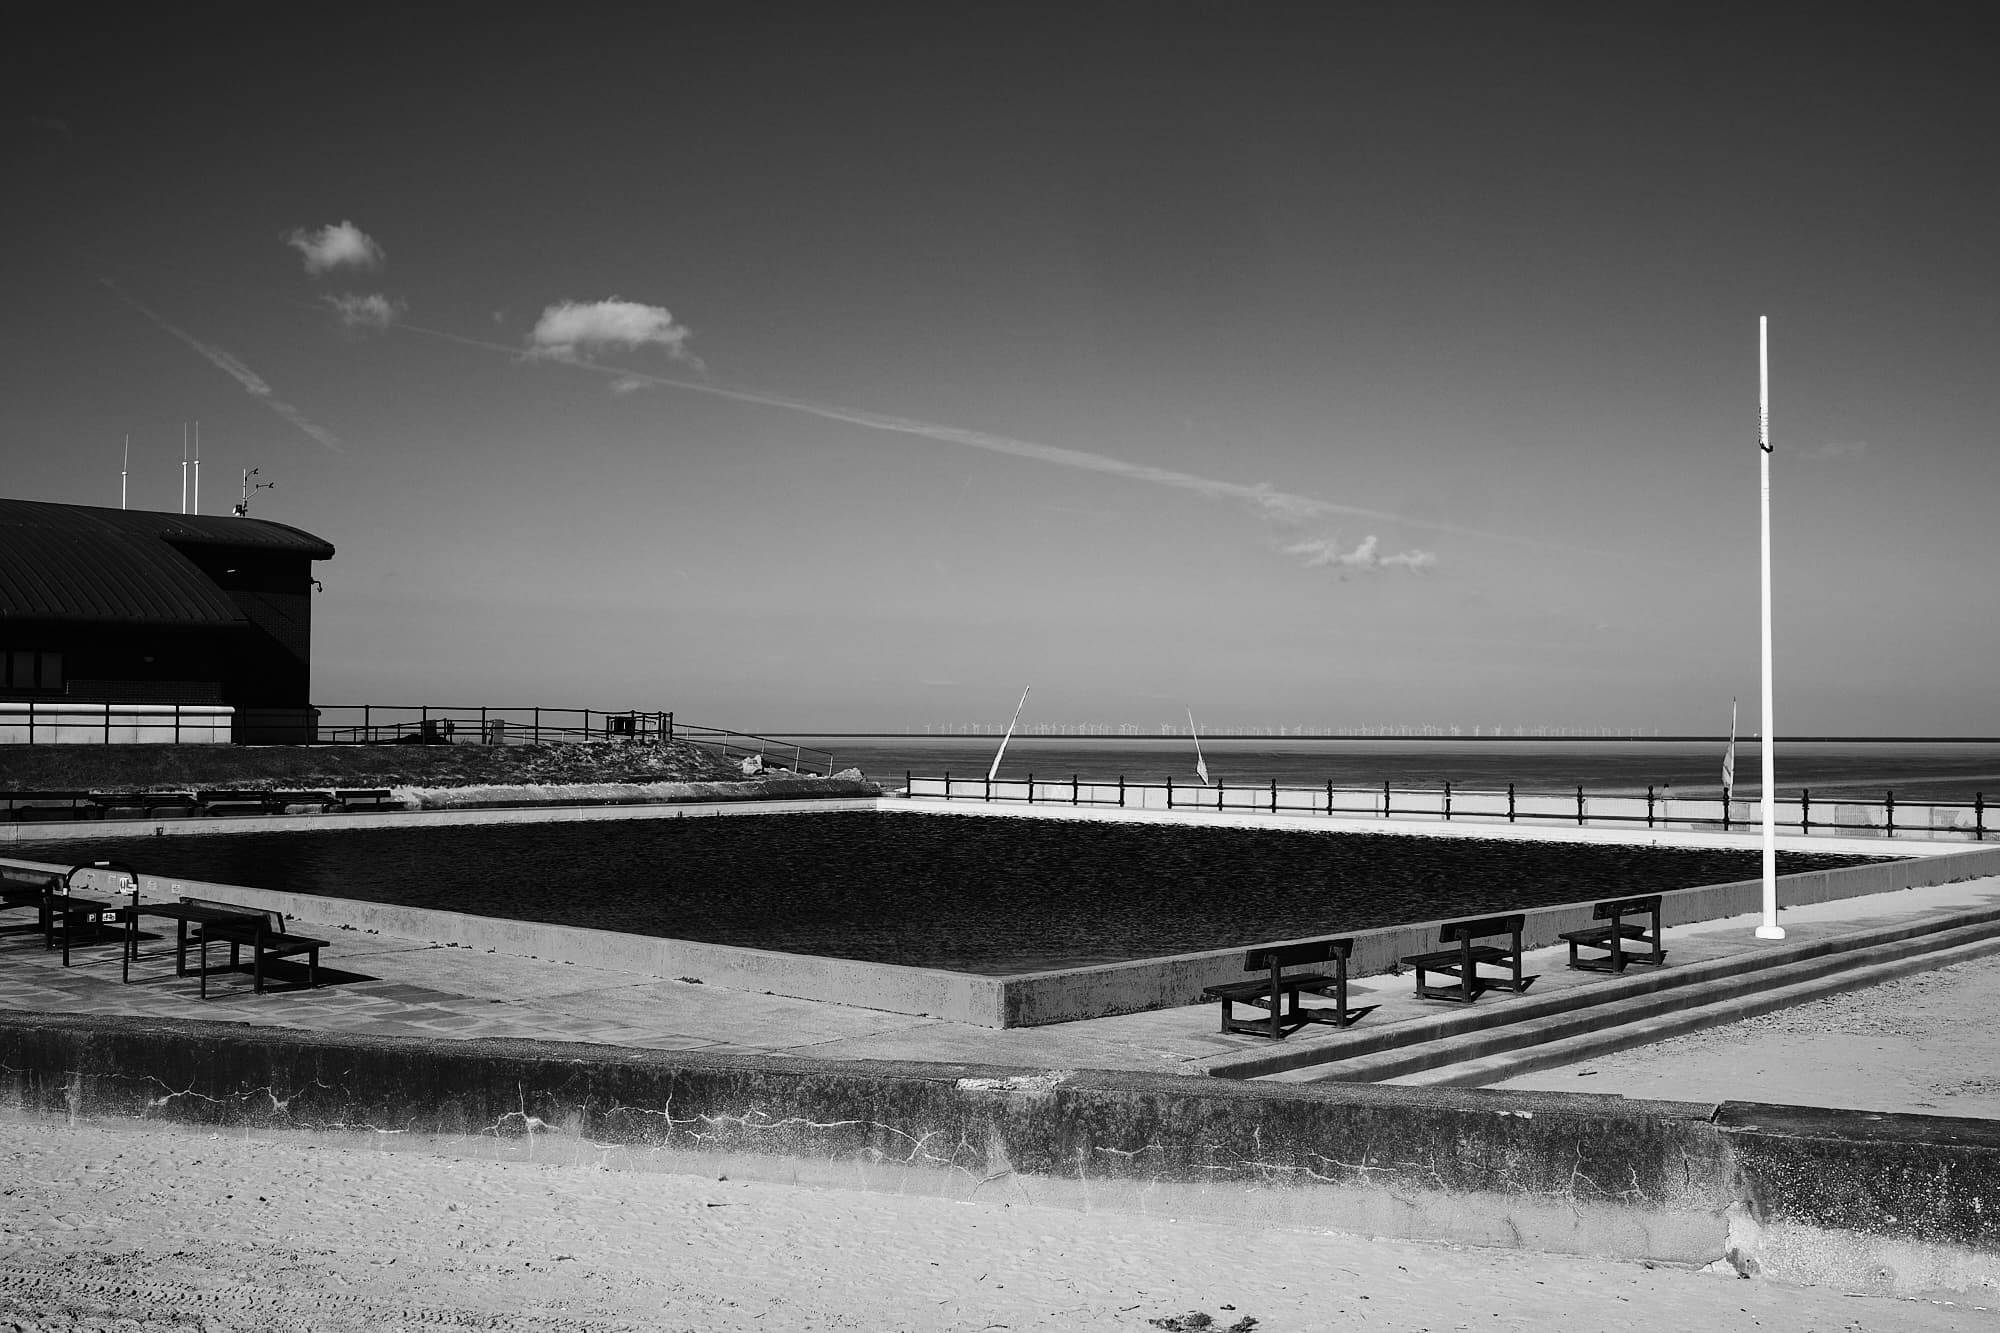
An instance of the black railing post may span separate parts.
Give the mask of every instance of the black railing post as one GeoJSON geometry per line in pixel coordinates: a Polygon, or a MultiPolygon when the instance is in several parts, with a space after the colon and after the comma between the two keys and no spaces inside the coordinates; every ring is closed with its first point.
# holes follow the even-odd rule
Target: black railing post
{"type": "Polygon", "coordinates": [[[1451,787],[1449,780],[1445,780],[1443,788],[1444,810],[1444,819],[1449,822],[1452,816],[1451,787]]]}
{"type": "Polygon", "coordinates": [[[1384,804],[1383,815],[1385,819],[1389,817],[1391,808],[1391,790],[1390,781],[1385,779],[1383,785],[1384,804]]]}
{"type": "Polygon", "coordinates": [[[1125,776],[1121,773],[1118,781],[1119,807],[1124,809],[1125,803],[1125,776]]]}
{"type": "Polygon", "coordinates": [[[1649,829],[1655,827],[1654,814],[1655,793],[1653,786],[1649,784],[1647,791],[1647,822],[1649,829]]]}
{"type": "Polygon", "coordinates": [[[674,739],[674,714],[672,710],[667,710],[664,715],[666,735],[666,739],[670,742],[674,739]]]}
{"type": "Polygon", "coordinates": [[[1271,780],[1270,787],[1270,813],[1275,814],[1277,811],[1277,791],[1278,785],[1275,777],[1271,780]]]}
{"type": "Polygon", "coordinates": [[[991,789],[992,775],[990,770],[984,781],[984,791],[983,800],[989,804],[992,797],[991,789]]]}
{"type": "Polygon", "coordinates": [[[1333,799],[1333,784],[1331,779],[1326,779],[1326,812],[1328,817],[1332,817],[1334,812],[1333,799]]]}
{"type": "Polygon", "coordinates": [[[1027,777],[1027,803],[1031,805],[1034,803],[1034,780],[1031,771],[1027,777]]]}
{"type": "Polygon", "coordinates": [[[1974,808],[1975,816],[1975,839],[1983,842],[1983,792],[1975,792],[1974,808]]]}
{"type": "Polygon", "coordinates": [[[1080,804],[1080,779],[1079,775],[1073,772],[1072,781],[1072,803],[1073,807],[1080,804]]]}
{"type": "Polygon", "coordinates": [[[1578,786],[1576,791],[1577,809],[1577,824],[1582,827],[1585,822],[1585,806],[1584,791],[1582,786],[1578,786]]]}
{"type": "Polygon", "coordinates": [[[1800,805],[1800,826],[1802,835],[1810,832],[1810,790],[1802,787],[1800,805]]]}
{"type": "Polygon", "coordinates": [[[951,799],[951,779],[949,770],[946,770],[944,776],[944,797],[947,801],[951,799]]]}
{"type": "Polygon", "coordinates": [[[1888,789],[1886,793],[1885,801],[1886,831],[1886,836],[1893,837],[1895,829],[1895,801],[1893,789],[1888,789]]]}
{"type": "Polygon", "coordinates": [[[1166,809],[1170,811],[1173,809],[1173,782],[1171,776],[1168,776],[1165,783],[1166,805],[1166,809]]]}
{"type": "Polygon", "coordinates": [[[1724,831],[1729,831],[1731,827],[1731,789],[1725,785],[1723,789],[1722,806],[1722,823],[1724,831]]]}
{"type": "Polygon", "coordinates": [[[1516,820],[1515,784],[1511,782],[1508,785],[1508,820],[1511,824],[1516,820]]]}

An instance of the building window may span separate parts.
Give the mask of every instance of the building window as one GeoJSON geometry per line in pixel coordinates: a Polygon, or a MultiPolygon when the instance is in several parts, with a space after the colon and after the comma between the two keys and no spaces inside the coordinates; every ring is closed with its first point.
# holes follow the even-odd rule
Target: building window
{"type": "Polygon", "coordinates": [[[0,687],[15,691],[60,691],[64,688],[63,657],[61,651],[16,648],[0,653],[0,687]]]}

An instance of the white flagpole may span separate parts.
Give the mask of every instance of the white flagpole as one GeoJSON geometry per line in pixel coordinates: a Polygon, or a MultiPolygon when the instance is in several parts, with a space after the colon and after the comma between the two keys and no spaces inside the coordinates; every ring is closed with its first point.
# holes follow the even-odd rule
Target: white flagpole
{"type": "Polygon", "coordinates": [[[183,456],[181,480],[181,514],[187,514],[188,486],[189,477],[188,472],[188,435],[185,421],[183,427],[183,456]]]}
{"type": "Polygon", "coordinates": [[[129,433],[125,435],[124,448],[124,460],[121,469],[121,510],[127,509],[127,479],[129,471],[129,433]]]}
{"type": "Polygon", "coordinates": [[[1773,721],[1773,675],[1770,511],[1770,467],[1772,451],[1769,428],[1767,317],[1759,316],[1760,389],[1759,432],[1760,465],[1761,625],[1761,732],[1763,922],[1755,931],[1759,939],[1775,940],[1785,938],[1786,931],[1777,924],[1775,808],[1775,729],[1773,721]]]}
{"type": "Polygon", "coordinates": [[[1196,771],[1205,786],[1211,785],[1209,776],[1199,744],[1198,730],[1190,708],[1188,712],[1191,735],[1193,739],[1196,755],[1196,771]]]}
{"type": "Polygon", "coordinates": [[[1024,688],[1023,694],[989,770],[987,777],[989,783],[996,776],[1008,742],[1011,738],[1031,686],[1024,688]]]}

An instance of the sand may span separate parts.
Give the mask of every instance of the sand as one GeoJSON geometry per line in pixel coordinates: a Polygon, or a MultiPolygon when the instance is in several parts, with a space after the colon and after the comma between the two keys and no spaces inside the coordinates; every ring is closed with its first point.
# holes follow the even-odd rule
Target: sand
{"type": "Polygon", "coordinates": [[[1949,1330],[2000,1328],[2000,1316],[1968,1304],[1852,1296],[1688,1269],[1277,1229],[1261,1230],[1132,1213],[1092,1213],[996,1199],[975,1203],[802,1185],[466,1155],[448,1145],[400,1141],[373,1147],[293,1136],[257,1138],[141,1123],[75,1124],[0,1117],[0,1330],[383,1330],[452,1327],[526,1333],[632,1330],[1056,1330],[1184,1328],[1291,1330],[1949,1330]]]}

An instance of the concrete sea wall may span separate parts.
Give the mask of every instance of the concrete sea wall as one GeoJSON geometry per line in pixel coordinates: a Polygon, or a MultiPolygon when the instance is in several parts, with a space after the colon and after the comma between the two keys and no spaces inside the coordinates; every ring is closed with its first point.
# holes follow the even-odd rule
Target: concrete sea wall
{"type": "Polygon", "coordinates": [[[1557,1252],[1735,1266],[1741,1272],[1883,1292],[1990,1292],[2000,1285],[2000,1218],[1985,1202],[2000,1196],[2000,1124],[1750,1105],[1635,1101],[1603,1096],[1228,1082],[1146,1074],[672,1053],[526,1041],[421,1041],[186,1021],[0,1013],[0,1106],[16,1114],[146,1120],[373,1144],[422,1137],[457,1150],[646,1169],[738,1172],[780,1179],[1103,1209],[1133,1209],[1557,1252]]]}

